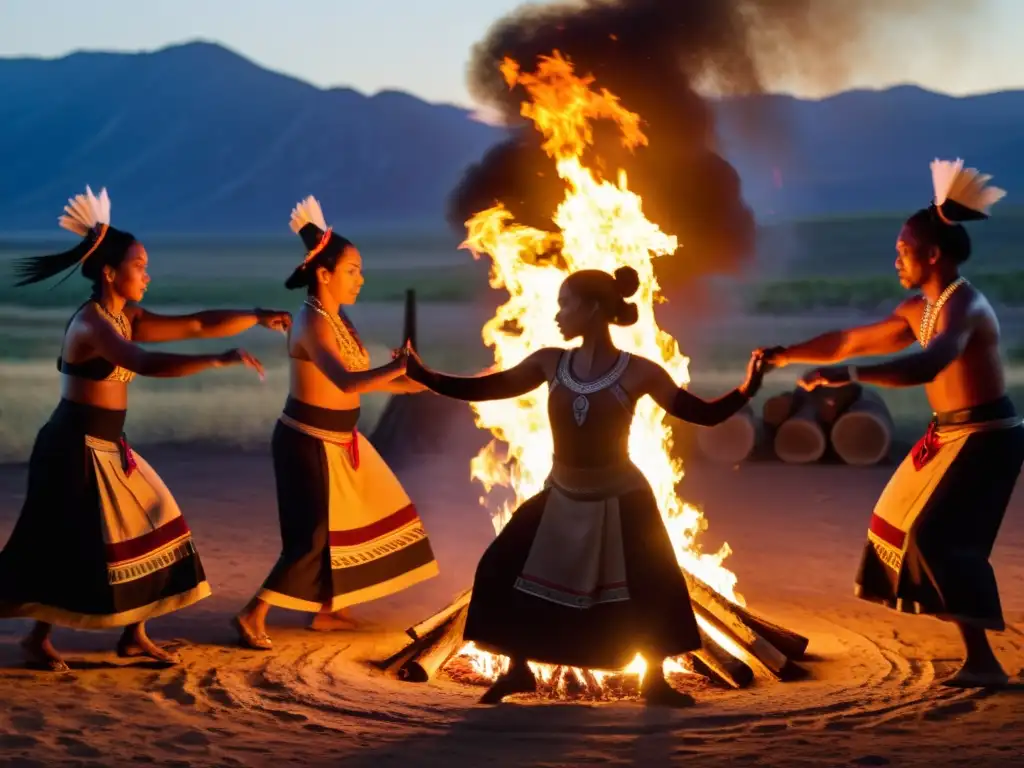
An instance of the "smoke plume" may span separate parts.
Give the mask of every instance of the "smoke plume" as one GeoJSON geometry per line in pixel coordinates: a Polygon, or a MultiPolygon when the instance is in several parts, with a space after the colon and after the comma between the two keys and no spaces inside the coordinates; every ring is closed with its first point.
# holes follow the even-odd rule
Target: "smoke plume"
{"type": "MultiPolygon", "coordinates": [[[[926,26],[948,29],[949,16],[968,13],[976,4],[968,0],[938,12],[928,0],[583,0],[555,5],[523,7],[495,23],[472,53],[468,72],[470,92],[478,103],[499,113],[511,130],[510,137],[469,168],[449,199],[449,222],[459,230],[473,214],[500,201],[523,223],[550,230],[552,216],[565,191],[552,162],[540,150],[540,135],[519,117],[520,103],[527,97],[519,87],[509,90],[498,69],[502,59],[509,56],[530,72],[540,57],[558,50],[572,61],[578,75],[594,74],[597,84],[618,95],[625,107],[640,114],[649,143],[631,153],[621,147],[615,126],[598,127],[589,163],[612,173],[620,167],[627,171],[630,187],[644,198],[645,214],[665,231],[678,236],[688,258],[659,258],[658,271],[663,287],[681,286],[700,274],[736,272],[752,257],[755,241],[755,218],[743,198],[739,174],[720,154],[712,102],[702,95],[710,90],[721,96],[757,96],[798,73],[802,84],[835,89],[843,87],[853,64],[878,51],[871,38],[882,22],[913,20],[916,41],[928,40],[926,26]]],[[[771,152],[785,152],[786,126],[768,99],[747,98],[734,108],[741,110],[744,140],[771,152]]]]}

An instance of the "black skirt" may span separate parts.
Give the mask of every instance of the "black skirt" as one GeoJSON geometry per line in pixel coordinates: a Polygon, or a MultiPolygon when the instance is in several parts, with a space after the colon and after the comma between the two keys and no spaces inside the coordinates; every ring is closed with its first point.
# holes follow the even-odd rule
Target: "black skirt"
{"type": "Polygon", "coordinates": [[[29,461],[27,495],[17,523],[0,556],[0,616],[29,618],[75,628],[103,629],[144,621],[190,605],[211,594],[188,528],[172,497],[151,467],[124,443],[122,432],[126,413],[63,400],[38,434],[29,461]]]}
{"type": "Polygon", "coordinates": [[[516,588],[539,527],[550,489],[526,501],[515,513],[483,555],[477,567],[464,637],[485,651],[536,662],[612,671],[628,665],[639,652],[649,664],[700,648],[701,641],[685,580],[652,492],[647,485],[618,496],[629,600],[596,604],[584,610],[556,603],[516,588]]]}

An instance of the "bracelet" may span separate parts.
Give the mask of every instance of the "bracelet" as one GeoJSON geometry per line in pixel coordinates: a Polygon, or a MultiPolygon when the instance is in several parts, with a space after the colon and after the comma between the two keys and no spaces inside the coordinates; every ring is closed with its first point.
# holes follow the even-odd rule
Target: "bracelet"
{"type": "Polygon", "coordinates": [[[852,383],[856,383],[859,382],[859,378],[857,374],[856,365],[848,365],[847,368],[849,381],[852,383]]]}

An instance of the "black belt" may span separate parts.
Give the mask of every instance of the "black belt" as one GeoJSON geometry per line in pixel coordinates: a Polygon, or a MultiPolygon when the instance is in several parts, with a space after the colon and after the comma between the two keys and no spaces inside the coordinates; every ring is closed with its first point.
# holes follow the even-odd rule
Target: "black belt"
{"type": "Polygon", "coordinates": [[[964,409],[933,414],[933,421],[939,426],[959,425],[971,423],[978,423],[1016,417],[1015,407],[1006,395],[996,400],[964,409]]]}

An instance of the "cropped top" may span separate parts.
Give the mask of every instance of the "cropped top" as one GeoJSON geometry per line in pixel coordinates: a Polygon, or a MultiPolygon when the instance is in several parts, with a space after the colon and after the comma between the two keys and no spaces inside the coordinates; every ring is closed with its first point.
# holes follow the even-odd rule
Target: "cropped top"
{"type": "MultiPolygon", "coordinates": [[[[112,363],[101,357],[96,357],[77,363],[72,363],[65,361],[62,355],[57,358],[57,369],[64,375],[95,381],[111,381],[128,383],[134,378],[135,373],[112,363]]],[[[122,314],[115,318],[96,302],[92,302],[97,304],[101,315],[108,322],[112,325],[123,338],[131,340],[131,326],[122,314]]],[[[69,321],[65,332],[78,313],[77,311],[69,321]]]]}
{"type": "Polygon", "coordinates": [[[336,317],[327,311],[320,302],[312,297],[308,297],[304,303],[309,308],[326,319],[332,328],[339,351],[341,360],[346,370],[353,372],[366,371],[370,366],[370,357],[353,324],[341,309],[336,317]]]}

